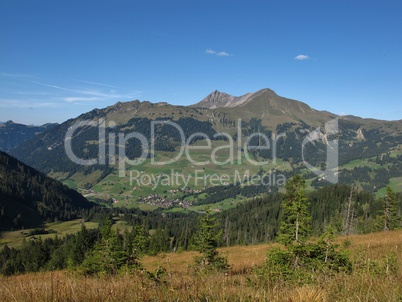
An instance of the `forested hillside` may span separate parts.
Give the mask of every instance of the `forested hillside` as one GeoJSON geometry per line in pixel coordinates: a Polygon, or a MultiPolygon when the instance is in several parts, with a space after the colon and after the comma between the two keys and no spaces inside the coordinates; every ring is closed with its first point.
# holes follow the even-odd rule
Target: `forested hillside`
{"type": "MultiPolygon", "coordinates": [[[[97,255],[101,249],[99,245],[107,244],[101,238],[100,234],[105,232],[114,243],[111,252],[123,255],[129,261],[129,255],[135,251],[135,259],[145,254],[153,255],[162,252],[193,250],[198,246],[196,233],[200,230],[199,219],[205,213],[187,212],[163,212],[159,210],[145,212],[138,209],[94,208],[87,211],[87,219],[100,222],[100,230],[88,230],[84,228],[78,233],[67,237],[24,242],[21,249],[4,248],[0,254],[1,272],[6,274],[47,269],[54,267],[61,269],[66,268],[69,263],[80,266],[88,255],[97,255]],[[111,223],[118,220],[125,221],[128,225],[123,232],[111,231],[111,223]]],[[[311,218],[308,235],[319,238],[330,225],[334,234],[347,235],[366,233],[391,229],[401,228],[402,194],[395,194],[390,190],[384,198],[376,199],[370,193],[363,191],[357,192],[354,187],[343,185],[334,185],[307,194],[305,203],[308,214],[311,218]],[[383,222],[388,223],[387,229],[383,222]],[[393,212],[394,219],[389,213],[393,212]]],[[[249,245],[276,241],[280,232],[280,225],[284,215],[283,208],[284,194],[274,193],[252,199],[226,211],[214,214],[217,223],[214,228],[219,235],[217,239],[217,246],[249,245]]]]}
{"type": "Polygon", "coordinates": [[[80,217],[83,210],[89,209],[94,205],[89,202],[80,194],[64,185],[60,182],[50,178],[3,152],[0,151],[0,230],[16,229],[37,227],[46,221],[53,221],[68,220],[80,217]]]}
{"type": "Polygon", "coordinates": [[[0,150],[8,152],[10,150],[17,147],[23,143],[27,141],[33,137],[55,126],[57,124],[47,124],[40,126],[27,125],[15,123],[11,121],[4,123],[0,123],[0,150]]]}

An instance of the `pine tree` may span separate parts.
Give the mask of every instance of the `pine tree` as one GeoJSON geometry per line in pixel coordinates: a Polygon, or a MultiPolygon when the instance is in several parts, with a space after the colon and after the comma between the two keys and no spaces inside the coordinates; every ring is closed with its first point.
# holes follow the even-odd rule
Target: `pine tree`
{"type": "Polygon", "coordinates": [[[165,229],[158,228],[155,232],[150,238],[149,247],[148,252],[155,255],[156,254],[160,252],[166,252],[169,250],[170,244],[170,239],[168,233],[165,229]]]}
{"type": "Polygon", "coordinates": [[[355,216],[355,208],[354,210],[355,205],[354,198],[355,188],[352,184],[350,191],[350,193],[348,199],[347,207],[345,213],[345,217],[343,229],[343,233],[346,235],[353,233],[353,224],[355,216]]]}
{"type": "Polygon", "coordinates": [[[123,251],[122,243],[119,239],[118,233],[112,230],[112,224],[110,220],[107,220],[104,224],[101,229],[101,236],[100,240],[96,244],[94,250],[89,253],[83,262],[82,267],[85,274],[98,274],[100,273],[109,275],[112,274],[116,274],[119,269],[127,262],[127,254],[123,251]]]}
{"type": "Polygon", "coordinates": [[[292,280],[300,283],[309,282],[316,277],[316,272],[319,271],[329,273],[344,270],[350,270],[351,265],[347,255],[343,252],[337,250],[337,246],[333,243],[335,236],[335,231],[329,224],[324,234],[317,243],[307,242],[308,237],[311,232],[311,217],[308,211],[307,211],[309,204],[305,195],[305,179],[299,175],[296,175],[286,183],[286,192],[283,196],[280,232],[278,241],[285,245],[286,249],[276,248],[269,251],[263,267],[259,273],[270,281],[292,280]]]}
{"type": "Polygon", "coordinates": [[[396,200],[396,196],[391,187],[388,185],[386,189],[386,194],[384,198],[382,200],[384,208],[383,216],[383,220],[384,224],[383,230],[386,231],[392,230],[398,228],[400,225],[401,218],[398,214],[398,206],[396,200]]]}
{"type": "Polygon", "coordinates": [[[218,242],[222,232],[216,232],[216,228],[218,224],[215,217],[213,217],[209,209],[206,210],[206,215],[200,217],[199,224],[199,231],[196,238],[196,250],[203,254],[201,257],[196,257],[195,261],[197,265],[204,269],[213,269],[221,271],[226,271],[230,269],[230,265],[228,263],[226,258],[220,255],[217,250],[218,242]]]}
{"type": "Polygon", "coordinates": [[[84,223],[83,224],[82,222],[81,229],[75,236],[73,242],[72,247],[70,248],[69,263],[71,266],[75,266],[81,264],[85,257],[85,255],[90,249],[92,242],[89,232],[84,223]]]}
{"type": "Polygon", "coordinates": [[[293,243],[303,244],[311,231],[311,217],[308,211],[309,202],[305,196],[305,187],[306,187],[304,178],[297,174],[286,182],[286,192],[283,196],[282,205],[282,216],[279,236],[278,241],[285,245],[289,245],[293,243]]]}

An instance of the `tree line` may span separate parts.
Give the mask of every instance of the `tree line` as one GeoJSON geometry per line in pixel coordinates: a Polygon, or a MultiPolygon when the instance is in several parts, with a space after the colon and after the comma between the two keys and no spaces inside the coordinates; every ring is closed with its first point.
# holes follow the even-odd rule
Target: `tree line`
{"type": "MultiPolygon", "coordinates": [[[[255,244],[261,242],[280,241],[290,248],[292,257],[303,251],[299,248],[312,248],[322,252],[326,250],[324,242],[320,247],[303,245],[309,236],[320,236],[326,233],[328,243],[335,234],[348,234],[368,232],[381,230],[386,231],[401,227],[402,195],[394,193],[389,186],[384,198],[376,199],[370,194],[350,186],[338,185],[318,190],[309,194],[304,193],[304,179],[299,176],[286,184],[286,194],[276,193],[253,199],[225,212],[212,215],[209,209],[206,214],[163,213],[159,211],[145,212],[138,210],[128,210],[123,214],[116,209],[96,208],[90,209],[88,219],[100,221],[99,229],[86,229],[84,225],[78,233],[61,238],[57,237],[45,239],[24,240],[21,248],[4,247],[0,254],[0,273],[8,275],[18,273],[57,269],[73,268],[87,274],[92,274],[101,272],[114,273],[123,269],[137,268],[140,264],[139,259],[144,254],[196,249],[205,254],[195,260],[203,267],[207,263],[214,262],[213,267],[228,268],[227,261],[216,253],[216,246],[255,244]],[[131,224],[132,228],[123,232],[111,228],[117,217],[131,224]]],[[[334,252],[333,248],[328,247],[328,252],[334,252]]],[[[276,254],[275,257],[288,255],[276,254]]]]}

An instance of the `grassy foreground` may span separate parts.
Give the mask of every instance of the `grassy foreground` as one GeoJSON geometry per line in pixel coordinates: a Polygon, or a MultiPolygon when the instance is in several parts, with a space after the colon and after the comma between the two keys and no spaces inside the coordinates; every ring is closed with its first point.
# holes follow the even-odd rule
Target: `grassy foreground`
{"type": "MultiPolygon", "coordinates": [[[[232,268],[229,274],[216,273],[207,275],[196,273],[190,267],[197,252],[173,253],[142,257],[142,264],[147,270],[154,273],[157,269],[163,267],[167,272],[157,279],[144,272],[128,273],[113,277],[85,277],[72,272],[64,271],[28,274],[9,277],[0,277],[0,301],[402,301],[402,231],[347,236],[351,244],[348,249],[354,262],[359,263],[363,269],[355,270],[349,274],[340,273],[331,277],[318,277],[316,284],[303,285],[280,283],[273,284],[261,283],[252,268],[262,266],[267,251],[275,245],[239,246],[219,249],[221,253],[227,256],[232,268]],[[373,263],[379,262],[391,254],[396,254],[396,265],[386,266],[383,272],[370,269],[373,263]]],[[[338,241],[343,242],[345,237],[340,237],[338,241]]]]}

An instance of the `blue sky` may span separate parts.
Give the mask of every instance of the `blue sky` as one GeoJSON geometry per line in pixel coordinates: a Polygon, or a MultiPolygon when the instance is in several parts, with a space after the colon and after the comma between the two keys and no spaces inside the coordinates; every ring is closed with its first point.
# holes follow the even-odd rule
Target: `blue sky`
{"type": "Polygon", "coordinates": [[[5,0],[0,2],[0,121],[12,120],[19,123],[40,124],[48,122],[62,122],[94,108],[103,108],[116,102],[136,99],[184,105],[194,104],[216,89],[234,95],[240,95],[267,87],[286,97],[302,101],[317,109],[330,111],[337,114],[347,114],[391,120],[402,119],[402,0],[371,1],[338,0],[300,1],[198,1],[194,0],[176,1],[121,1],[33,1],[5,0]]]}

